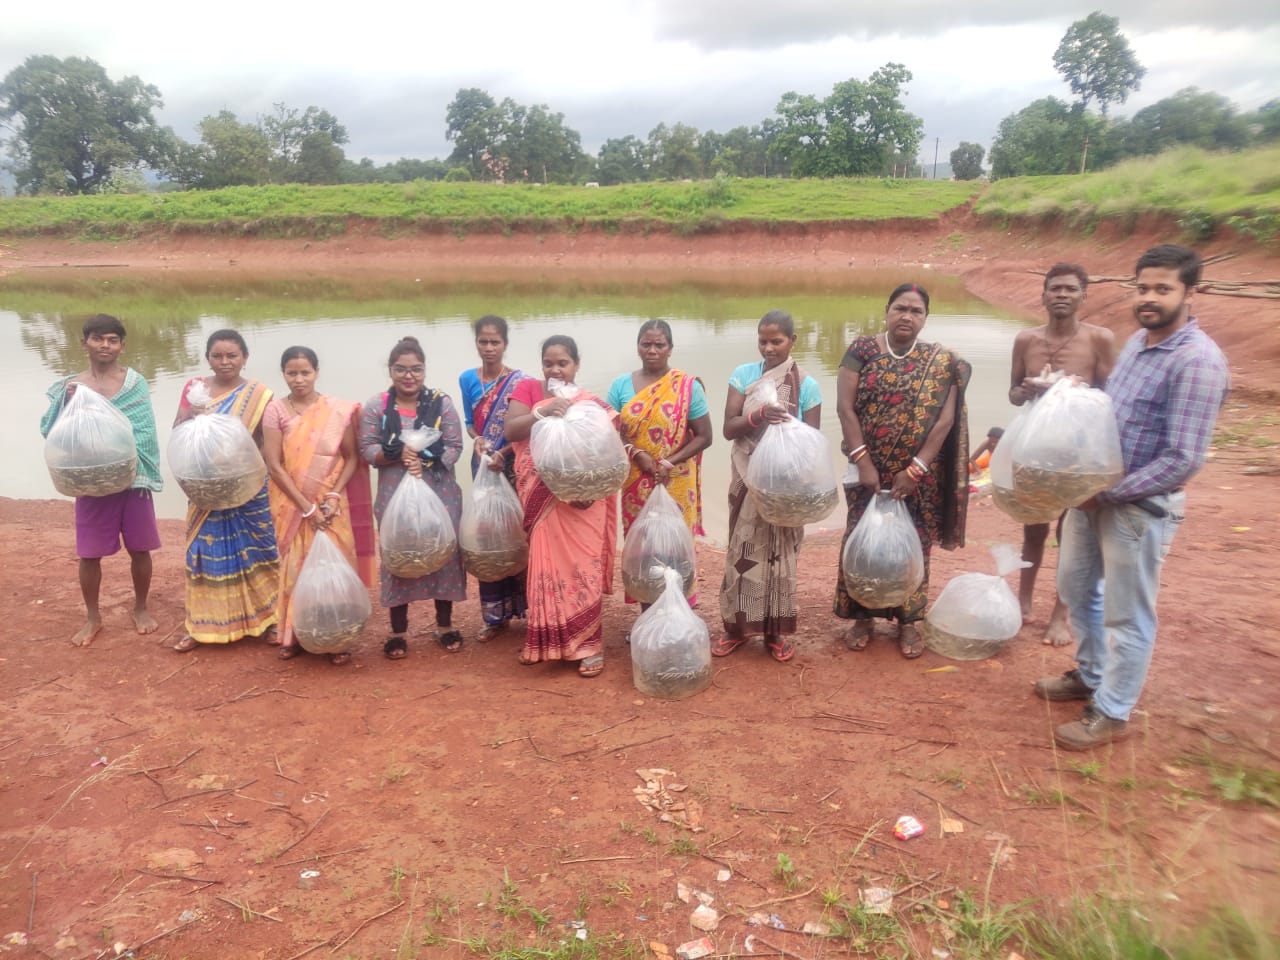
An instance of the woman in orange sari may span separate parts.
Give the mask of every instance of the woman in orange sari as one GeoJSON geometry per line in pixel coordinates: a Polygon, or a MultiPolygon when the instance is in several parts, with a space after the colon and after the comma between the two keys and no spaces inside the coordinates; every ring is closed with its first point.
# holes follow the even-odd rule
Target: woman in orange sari
{"type": "MultiPolygon", "coordinates": [[[[292,600],[293,590],[317,531],[326,531],[368,587],[372,585],[374,573],[374,544],[370,486],[367,466],[357,454],[354,425],[360,405],[319,394],[315,387],[319,366],[315,351],[298,345],[285,350],[280,365],[290,392],[286,397],[273,399],[263,415],[264,455],[270,473],[269,498],[280,553],[279,616],[280,659],[290,659],[303,651],[294,638],[292,600]]],[[[351,655],[347,652],[329,655],[335,666],[350,662],[351,655]]]]}
{"type": "MultiPolygon", "coordinates": [[[[517,490],[525,510],[524,528],[529,538],[529,561],[527,573],[528,627],[520,662],[528,665],[544,660],[577,661],[580,676],[596,677],[604,668],[602,628],[603,594],[612,592],[618,501],[616,494],[594,502],[566,503],[555,498],[535,471],[529,440],[534,423],[549,416],[563,416],[571,401],[550,395],[546,382],[555,379],[573,384],[579,369],[579,353],[573,338],[558,335],[548,338],[542,345],[542,379],[524,379],[513,389],[505,423],[505,437],[515,447],[517,490]]],[[[608,405],[584,390],[572,402],[608,405]]]]}
{"type": "MultiPolygon", "coordinates": [[[[620,414],[622,439],[631,449],[632,466],[620,496],[624,538],[657,484],[664,484],[681,510],[693,536],[703,535],[701,495],[701,454],[712,444],[713,430],[704,388],[696,378],[670,366],[673,338],[670,326],[664,320],[652,319],[641,325],[636,347],[643,366],[639,370],[617,377],[606,395],[610,406],[620,414]]],[[[696,604],[696,594],[689,603],[696,604]]]]}
{"type": "MultiPolygon", "coordinates": [[[[274,643],[278,581],[278,556],[268,499],[266,481],[260,492],[240,507],[212,511],[189,504],[186,532],[186,635],[172,648],[178,652],[190,652],[199,644],[228,644],[246,637],[263,638],[274,643]]],[[[175,425],[198,415],[187,395],[195,383],[203,381],[211,398],[204,411],[238,416],[261,446],[261,418],[273,394],[263,383],[241,376],[249,354],[246,342],[236,330],[223,329],[209,335],[205,354],[214,375],[190,380],[183,388],[175,425]]]]}

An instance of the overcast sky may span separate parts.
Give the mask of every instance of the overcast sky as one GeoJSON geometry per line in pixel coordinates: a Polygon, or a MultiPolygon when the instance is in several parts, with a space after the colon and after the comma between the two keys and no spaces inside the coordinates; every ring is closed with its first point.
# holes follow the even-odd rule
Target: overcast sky
{"type": "MultiPolygon", "coordinates": [[[[788,90],[825,96],[839,80],[865,77],[887,61],[903,62],[914,74],[905,105],[924,120],[923,160],[931,160],[937,137],[942,161],[962,139],[989,145],[1001,118],[1042,96],[1071,96],[1052,65],[1053,52],[1070,23],[1096,9],[1091,2],[1035,5],[1043,14],[1029,13],[1026,0],[879,0],[558,0],[545,4],[508,0],[382,5],[226,0],[209,8],[66,0],[55,9],[29,3],[9,4],[0,27],[0,77],[31,55],[80,56],[97,60],[115,80],[131,73],[160,88],[165,104],[157,119],[192,141],[200,118],[225,108],[250,121],[282,102],[299,109],[313,104],[332,112],[349,130],[348,158],[387,162],[402,157],[446,157],[444,108],[460,88],[479,86],[495,98],[546,104],[582,135],[583,147],[594,154],[605,139],[633,134],[643,139],[661,121],[723,131],[771,116],[780,95],[788,90]]],[[[1188,85],[1219,92],[1247,111],[1280,94],[1280,7],[1258,0],[1167,0],[1163,3],[1116,0],[1102,10],[1118,18],[1147,73],[1140,91],[1112,113],[1125,116],[1188,85]]]]}

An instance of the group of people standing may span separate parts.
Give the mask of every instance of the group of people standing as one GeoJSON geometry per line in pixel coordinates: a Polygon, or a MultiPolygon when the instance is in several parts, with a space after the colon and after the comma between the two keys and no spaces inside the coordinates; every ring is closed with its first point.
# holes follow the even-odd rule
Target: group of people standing
{"type": "MultiPolygon", "coordinates": [[[[483,642],[498,637],[517,618],[528,622],[519,662],[570,661],[585,678],[604,670],[603,596],[612,592],[619,516],[626,535],[656,485],[666,485],[694,535],[702,534],[701,461],[714,436],[704,385],[671,364],[674,336],[664,320],[644,322],[637,339],[640,368],[616,378],[603,398],[581,389],[571,401],[553,390],[553,381],[576,383],[582,362],[574,339],[557,334],[542,341],[539,374],[530,375],[505,363],[510,331],[504,318],[489,315],[473,323],[479,364],[460,376],[461,415],[446,392],[426,385],[428,354],[413,336],[400,339],[388,354],[388,387],[359,406],[317,392],[320,359],[307,347],[290,347],[281,358],[285,395],[242,375],[249,348],[237,331],[220,329],[208,338],[206,354],[212,373],[184,387],[177,421],[210,410],[238,417],[259,442],[270,478],[250,502],[230,510],[189,509],[186,534],[186,632],[174,650],[253,637],[277,644],[284,660],[301,652],[292,631],[291,593],[316,532],[327,531],[369,587],[376,571],[374,527],[400,483],[421,478],[445,504],[456,530],[464,505],[454,469],[471,437],[470,470],[499,470],[513,483],[522,505],[530,557],[524,573],[479,586],[483,642]],[[631,461],[621,493],[591,502],[559,501],[540,479],[529,442],[536,422],[565,414],[575,402],[597,404],[609,413],[631,461]],[[438,429],[439,439],[420,452],[407,448],[401,434],[420,426],[438,429]],[[202,379],[212,400],[199,410],[187,398],[202,379]]],[[[1090,699],[1084,720],[1086,746],[1120,736],[1151,656],[1158,568],[1181,513],[1181,484],[1199,467],[1226,384],[1225,363],[1187,313],[1200,262],[1185,248],[1161,247],[1139,262],[1135,315],[1142,327],[1113,367],[1110,333],[1077,320],[1088,277],[1081,268],[1059,264],[1046,276],[1044,300],[1051,322],[1015,341],[1011,402],[1024,403],[1038,389],[1034,376],[1046,364],[1107,388],[1117,406],[1128,476],[1116,488],[1068,513],[1059,581],[1065,611],[1080,643],[1079,670],[1036,687],[1046,699],[1090,699]],[[1122,513],[1130,525],[1143,521],[1139,547],[1117,546],[1111,515],[1122,513]],[[1101,600],[1101,581],[1122,574],[1131,597],[1101,600]],[[1191,439],[1184,438],[1188,402],[1200,413],[1191,439]],[[1108,650],[1106,635],[1127,630],[1134,636],[1108,650]],[[1125,550],[1141,552],[1140,571],[1130,570],[1125,550]],[[1158,530],[1152,497],[1166,518],[1158,530]]],[[[846,539],[878,490],[904,502],[914,522],[926,560],[924,582],[900,607],[868,610],[847,594],[842,571],[835,571],[834,615],[849,622],[839,635],[852,651],[867,647],[875,618],[896,621],[898,650],[909,659],[922,654],[930,549],[963,547],[970,480],[965,397],[971,367],[947,348],[921,339],[930,308],[927,290],[907,282],[888,295],[882,332],[853,340],[837,373],[836,398],[843,450],[857,480],[846,481],[846,539]]],[[[721,626],[711,653],[727,657],[752,638],[760,638],[774,659],[785,662],[795,654],[797,563],[804,528],[775,526],[760,516],[745,480],[753,452],[771,424],[793,417],[820,428],[823,400],[818,382],[791,357],[797,334],[790,314],[772,309],[757,324],[758,361],[741,365],[730,375],[721,429],[730,450],[729,538],[719,596],[721,626]]],[[[95,389],[121,407],[134,425],[140,466],[134,489],[109,497],[76,500],[76,531],[87,622],[72,642],[90,644],[102,624],[96,599],[102,558],[125,546],[131,555],[138,631],[157,627],[147,608],[151,551],[160,546],[150,496],[160,483],[154,422],[143,379],[120,362],[126,332],[118,319],[98,314],[83,326],[89,370],[51,386],[45,434],[75,388],[95,389]]],[[[466,573],[457,554],[439,571],[413,580],[379,572],[381,605],[389,610],[388,659],[406,656],[411,602],[433,601],[437,643],[453,652],[464,642],[453,621],[453,605],[466,597],[466,573]]],[[[1024,614],[1048,532],[1028,527],[1023,555],[1035,563],[1023,588],[1024,614]]]]}

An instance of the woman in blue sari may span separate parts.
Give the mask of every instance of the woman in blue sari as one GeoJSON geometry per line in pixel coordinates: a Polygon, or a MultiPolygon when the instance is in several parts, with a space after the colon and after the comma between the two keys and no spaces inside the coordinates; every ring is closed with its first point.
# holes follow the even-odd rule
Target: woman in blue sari
{"type": "MultiPolygon", "coordinates": [[[[466,429],[475,442],[471,465],[473,479],[480,467],[502,471],[514,487],[515,481],[513,449],[504,438],[505,419],[512,390],[526,375],[505,365],[504,357],[508,342],[508,324],[504,318],[487,314],[474,322],[475,343],[482,365],[464,371],[459,378],[466,429]]],[[[526,573],[521,573],[499,581],[479,584],[482,613],[485,625],[478,637],[479,641],[486,642],[505,629],[512,618],[524,618],[526,611],[526,573]]]]}

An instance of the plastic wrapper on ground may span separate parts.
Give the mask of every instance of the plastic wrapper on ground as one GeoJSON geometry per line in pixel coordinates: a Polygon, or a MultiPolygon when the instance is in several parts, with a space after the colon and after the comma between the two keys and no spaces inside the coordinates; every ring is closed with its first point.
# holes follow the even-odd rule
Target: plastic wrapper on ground
{"type": "Polygon", "coordinates": [[[50,430],[44,445],[45,462],[55,487],[64,496],[107,496],[128,489],[135,479],[137,463],[136,446],[131,425],[127,417],[108,400],[89,387],[79,385],[50,430]]]}
{"type": "Polygon", "coordinates": [[[350,650],[358,640],[372,612],[368,591],[347,559],[325,531],[318,531],[300,571],[292,596],[293,631],[300,645],[309,652],[317,654],[340,653],[350,650]]]}

